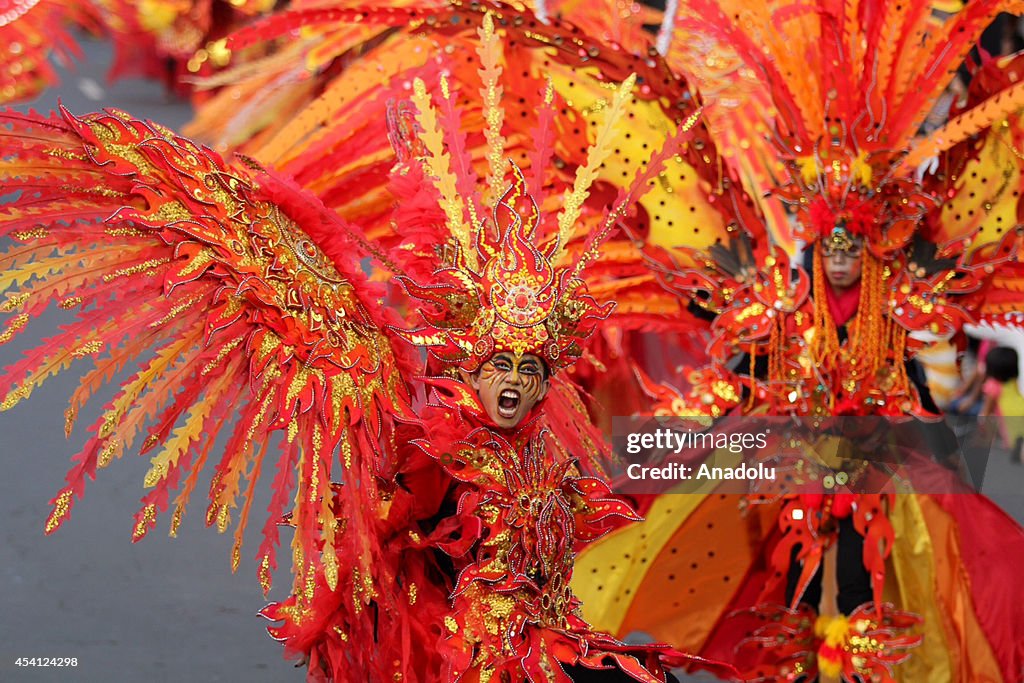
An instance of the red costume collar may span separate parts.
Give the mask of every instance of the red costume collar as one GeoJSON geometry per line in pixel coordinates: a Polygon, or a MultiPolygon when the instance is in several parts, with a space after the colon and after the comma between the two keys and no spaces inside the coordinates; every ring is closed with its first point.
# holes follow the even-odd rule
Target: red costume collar
{"type": "Polygon", "coordinates": [[[847,290],[841,293],[836,292],[830,283],[826,281],[826,294],[828,307],[834,321],[837,326],[845,325],[853,318],[859,305],[861,286],[860,280],[847,290]]]}

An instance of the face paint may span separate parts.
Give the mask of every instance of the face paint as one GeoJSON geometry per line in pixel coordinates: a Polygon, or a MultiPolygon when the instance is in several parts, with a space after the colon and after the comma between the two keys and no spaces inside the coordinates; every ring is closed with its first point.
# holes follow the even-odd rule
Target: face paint
{"type": "Polygon", "coordinates": [[[503,352],[495,355],[481,366],[477,372],[470,375],[469,382],[476,391],[487,414],[499,427],[512,428],[520,423],[546,394],[549,385],[543,361],[535,355],[527,354],[517,359],[513,353],[503,352]]]}

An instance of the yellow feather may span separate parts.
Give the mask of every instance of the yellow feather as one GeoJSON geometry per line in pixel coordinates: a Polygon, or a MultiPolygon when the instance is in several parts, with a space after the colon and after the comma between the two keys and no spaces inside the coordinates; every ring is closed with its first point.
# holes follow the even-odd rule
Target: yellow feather
{"type": "Polygon", "coordinates": [[[34,278],[43,279],[58,273],[62,275],[69,275],[77,273],[92,273],[99,272],[104,264],[121,264],[130,259],[132,254],[143,248],[133,249],[122,244],[91,249],[87,251],[75,251],[65,252],[11,269],[0,272],[0,291],[16,286],[20,286],[34,278]]]}
{"type": "Polygon", "coordinates": [[[504,117],[504,111],[500,105],[503,92],[500,82],[502,71],[501,63],[502,55],[501,43],[496,34],[492,15],[489,11],[484,17],[481,28],[477,30],[481,41],[477,49],[482,68],[478,71],[483,85],[479,92],[482,98],[486,127],[484,132],[488,147],[487,156],[490,172],[487,182],[490,192],[490,204],[502,195],[507,164],[504,153],[505,141],[501,133],[504,117]]]}
{"type": "Polygon", "coordinates": [[[248,427],[248,431],[239,450],[231,454],[218,483],[219,489],[212,503],[218,511],[217,520],[219,532],[223,533],[230,523],[229,511],[237,506],[236,500],[239,492],[242,473],[246,469],[254,454],[253,444],[258,440],[254,438],[257,429],[262,423],[271,405],[278,397],[273,390],[268,391],[269,378],[264,376],[263,398],[256,413],[248,427]]]}
{"type": "Polygon", "coordinates": [[[174,431],[172,438],[165,443],[161,451],[151,459],[151,466],[144,478],[144,486],[149,489],[155,486],[166,477],[171,468],[175,466],[182,455],[189,450],[193,441],[203,438],[202,427],[214,406],[218,397],[207,396],[192,407],[184,424],[174,431]]]}
{"type": "Polygon", "coordinates": [[[920,165],[923,161],[944,151],[1011,114],[1024,108],[1024,80],[998,93],[979,105],[951,120],[935,131],[913,149],[905,158],[902,164],[904,170],[913,169],[920,165]]]}
{"type": "Polygon", "coordinates": [[[611,152],[613,145],[614,129],[623,114],[624,106],[630,97],[636,80],[636,75],[632,74],[617,88],[595,140],[589,148],[585,165],[578,168],[573,187],[564,197],[563,208],[558,217],[559,232],[558,237],[558,248],[552,259],[553,262],[557,260],[572,237],[581,212],[581,207],[589,195],[589,189],[597,177],[602,164],[611,152]]]}
{"type": "MultiPolygon", "coordinates": [[[[76,340],[73,344],[62,348],[56,353],[44,358],[21,383],[6,396],[0,404],[0,410],[8,410],[29,397],[34,390],[59,373],[68,368],[73,361],[91,354],[101,349],[103,344],[92,341],[76,340]]],[[[11,320],[7,331],[0,335],[0,343],[7,340],[3,338],[24,326],[28,319],[27,314],[20,314],[11,320]]],[[[93,337],[105,338],[124,322],[115,319],[109,321],[103,326],[93,330],[93,337]]]]}
{"type": "Polygon", "coordinates": [[[25,264],[44,259],[50,256],[58,247],[52,242],[43,245],[31,244],[10,249],[0,256],[0,271],[7,272],[21,267],[25,264]]]}
{"type": "Polygon", "coordinates": [[[198,456],[193,463],[189,475],[175,500],[175,509],[170,530],[170,536],[177,536],[177,530],[191,495],[198,483],[200,473],[203,469],[210,452],[216,440],[211,438],[205,441],[199,452],[198,456]]]}
{"type": "Polygon", "coordinates": [[[420,127],[419,138],[428,152],[427,165],[434,184],[441,196],[441,205],[446,215],[449,231],[457,240],[469,267],[475,271],[478,267],[477,253],[473,245],[470,228],[464,221],[464,207],[456,187],[456,179],[450,168],[450,158],[444,146],[443,133],[438,125],[436,112],[433,108],[430,97],[422,80],[418,78],[414,80],[414,92],[412,100],[418,112],[416,117],[420,127]]]}
{"type": "Polygon", "coordinates": [[[305,523],[305,508],[303,501],[307,494],[307,483],[305,475],[305,461],[309,456],[305,449],[300,449],[295,471],[302,473],[297,478],[294,502],[292,509],[292,521],[296,530],[292,538],[291,544],[294,579],[292,591],[301,600],[313,597],[305,592],[305,582],[304,561],[305,555],[303,542],[304,534],[300,532],[305,523]]]}
{"type": "MultiPolygon", "coordinates": [[[[336,519],[332,508],[333,502],[333,494],[330,484],[330,471],[321,472],[318,480],[319,514],[321,529],[321,537],[325,543],[321,553],[325,577],[328,585],[332,590],[336,590],[338,579],[338,567],[335,552],[335,541],[336,519]]],[[[315,448],[322,439],[321,428],[317,423],[314,428],[313,442],[315,448]]],[[[327,453],[327,462],[329,463],[330,453],[327,453]]]]}
{"type": "Polygon", "coordinates": [[[200,321],[191,331],[166,347],[159,350],[150,365],[131,382],[125,385],[121,395],[115,399],[111,408],[104,414],[99,436],[104,437],[110,436],[132,406],[143,406],[137,403],[140,395],[158,381],[190,348],[194,348],[201,339],[202,326],[200,321]]]}
{"type": "Polygon", "coordinates": [[[260,445],[260,450],[253,463],[252,469],[247,476],[248,483],[238,524],[235,531],[232,553],[232,572],[237,571],[239,565],[241,548],[244,540],[244,536],[252,503],[255,496],[255,486],[260,477],[263,461],[269,446],[269,440],[263,439],[260,445]]]}

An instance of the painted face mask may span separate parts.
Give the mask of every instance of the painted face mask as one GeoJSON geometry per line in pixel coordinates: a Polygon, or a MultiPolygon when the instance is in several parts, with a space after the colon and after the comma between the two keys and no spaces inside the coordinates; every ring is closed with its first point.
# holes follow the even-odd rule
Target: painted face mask
{"type": "Polygon", "coordinates": [[[517,426],[546,394],[549,386],[545,363],[537,356],[528,353],[518,358],[510,352],[503,352],[494,355],[481,366],[479,370],[469,376],[469,382],[476,391],[487,414],[499,427],[510,429],[517,426]]]}

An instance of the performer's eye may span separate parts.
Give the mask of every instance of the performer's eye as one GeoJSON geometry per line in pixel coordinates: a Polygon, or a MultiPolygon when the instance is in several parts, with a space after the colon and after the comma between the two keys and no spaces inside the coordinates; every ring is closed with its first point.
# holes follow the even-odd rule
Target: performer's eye
{"type": "Polygon", "coordinates": [[[523,374],[530,375],[535,375],[539,373],[539,369],[537,365],[532,363],[528,363],[520,366],[520,370],[523,374]]]}

